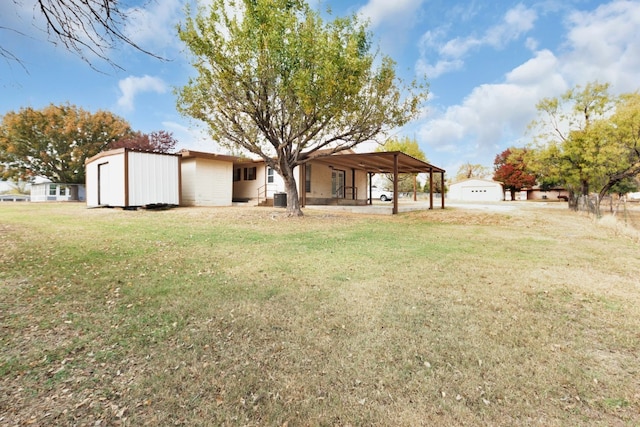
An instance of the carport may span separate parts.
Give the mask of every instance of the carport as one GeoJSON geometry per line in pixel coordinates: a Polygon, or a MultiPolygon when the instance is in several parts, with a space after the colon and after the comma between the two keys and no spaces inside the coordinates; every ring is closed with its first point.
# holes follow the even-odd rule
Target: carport
{"type": "MultiPolygon", "coordinates": [[[[433,209],[434,187],[434,174],[439,173],[444,186],[444,178],[445,170],[398,151],[388,152],[356,153],[351,152],[337,153],[330,155],[314,157],[314,161],[324,163],[331,167],[340,167],[351,170],[363,170],[367,172],[369,177],[369,191],[371,191],[372,175],[381,173],[393,175],[393,187],[394,193],[392,214],[398,214],[398,178],[399,174],[429,173],[429,209],[433,209]]],[[[301,194],[301,207],[306,206],[306,196],[304,190],[301,194]]],[[[306,175],[305,165],[302,165],[300,173],[302,178],[306,175]]],[[[444,193],[441,198],[441,209],[445,208],[444,193]]],[[[371,193],[368,198],[371,199],[371,193]]]]}

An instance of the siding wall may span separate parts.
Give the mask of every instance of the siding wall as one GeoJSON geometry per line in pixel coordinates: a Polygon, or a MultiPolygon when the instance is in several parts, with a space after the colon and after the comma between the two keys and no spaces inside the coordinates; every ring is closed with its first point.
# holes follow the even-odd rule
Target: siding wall
{"type": "MultiPolygon", "coordinates": [[[[263,163],[243,163],[239,164],[235,164],[233,169],[241,169],[240,176],[240,181],[233,181],[233,198],[238,199],[257,199],[259,190],[266,188],[266,165],[263,163]],[[244,173],[244,169],[256,167],[256,180],[245,180],[244,173]]],[[[263,193],[260,197],[264,197],[263,193]]]]}
{"type": "Polygon", "coordinates": [[[195,197],[196,191],[196,158],[188,158],[181,161],[181,183],[182,189],[181,198],[181,205],[186,206],[196,206],[196,201],[195,197]]]}
{"type": "Polygon", "coordinates": [[[106,152],[89,161],[85,166],[86,170],[86,198],[88,207],[107,206],[117,207],[142,206],[157,204],[163,204],[178,205],[180,201],[180,156],[130,151],[119,149],[112,153],[106,152]]]}
{"type": "Polygon", "coordinates": [[[182,161],[182,204],[186,206],[228,206],[232,205],[233,172],[233,164],[230,162],[199,158],[190,158],[182,161]]]}
{"type": "Polygon", "coordinates": [[[124,206],[125,200],[125,193],[124,152],[120,152],[98,158],[96,160],[86,164],[86,169],[85,173],[86,179],[87,207],[107,206],[124,206]]]}
{"type": "MultiPolygon", "coordinates": [[[[307,192],[307,197],[315,199],[326,199],[333,198],[332,189],[332,169],[324,163],[318,163],[310,162],[311,170],[311,192],[307,192]]],[[[368,198],[367,189],[368,181],[366,171],[355,170],[355,179],[353,179],[353,172],[350,168],[344,171],[346,191],[345,197],[352,200],[352,191],[355,191],[358,200],[365,200],[368,198]],[[349,188],[355,186],[355,189],[349,188]]]]}

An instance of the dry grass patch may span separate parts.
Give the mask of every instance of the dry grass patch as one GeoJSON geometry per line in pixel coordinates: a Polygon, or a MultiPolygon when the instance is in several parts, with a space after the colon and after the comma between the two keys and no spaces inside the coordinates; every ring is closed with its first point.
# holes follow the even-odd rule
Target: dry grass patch
{"type": "Polygon", "coordinates": [[[73,204],[0,206],[2,245],[0,252],[0,425],[107,425],[634,425],[640,423],[640,359],[640,293],[636,243],[566,210],[526,208],[502,213],[453,209],[428,211],[384,217],[309,210],[304,218],[284,219],[280,210],[241,208],[152,211],[88,210],[73,204]]]}

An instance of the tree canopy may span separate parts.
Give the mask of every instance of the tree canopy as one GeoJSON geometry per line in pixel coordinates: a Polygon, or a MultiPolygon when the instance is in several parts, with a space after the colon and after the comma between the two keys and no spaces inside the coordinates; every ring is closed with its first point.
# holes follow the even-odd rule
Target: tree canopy
{"type": "Polygon", "coordinates": [[[597,138],[593,138],[592,124],[603,118],[612,107],[613,101],[608,92],[609,84],[588,83],[584,88],[579,86],[569,90],[560,97],[542,99],[536,106],[539,112],[539,119],[533,122],[530,126],[538,131],[535,140],[541,150],[538,157],[547,173],[558,173],[558,180],[568,187],[570,192],[585,195],[589,194],[589,188],[593,181],[595,154],[598,150],[597,138]]]}
{"type": "Polygon", "coordinates": [[[467,179],[476,178],[480,179],[485,178],[491,175],[490,169],[480,164],[472,164],[468,161],[460,166],[454,179],[454,183],[460,181],[467,179]]]}
{"type": "Polygon", "coordinates": [[[178,91],[178,109],[184,114],[206,123],[214,140],[230,148],[239,147],[260,157],[283,177],[288,195],[288,214],[302,215],[299,204],[294,168],[305,163],[314,155],[329,155],[375,139],[392,129],[405,124],[417,114],[419,105],[426,98],[427,90],[413,84],[403,87],[395,72],[395,63],[387,56],[378,57],[371,50],[371,36],[366,26],[354,16],[339,18],[327,23],[302,0],[243,0],[234,3],[235,9],[226,0],[212,0],[211,6],[200,6],[193,17],[189,9],[187,21],[179,27],[179,36],[193,56],[192,63],[198,74],[178,91]]]}
{"type": "Polygon", "coordinates": [[[161,153],[171,153],[175,148],[177,141],[171,132],[163,131],[154,131],[149,134],[138,132],[133,132],[130,134],[119,140],[109,144],[109,148],[113,149],[118,148],[128,148],[161,153]]]}
{"type": "Polygon", "coordinates": [[[596,203],[596,208],[599,212],[599,201],[618,183],[629,178],[633,178],[640,173],[640,94],[634,93],[615,97],[609,94],[609,85],[596,82],[570,90],[561,97],[544,99],[537,105],[540,119],[532,123],[532,127],[537,130],[535,150],[532,157],[531,165],[544,180],[565,185],[572,195],[572,206],[576,206],[577,200],[576,195],[588,196],[592,188],[599,194],[596,203]]]}
{"type": "Polygon", "coordinates": [[[534,186],[536,183],[536,176],[528,170],[525,159],[527,154],[527,150],[511,147],[496,156],[494,163],[494,174],[493,179],[503,183],[504,188],[511,192],[511,200],[515,200],[515,192],[525,188],[534,186]]]}
{"type": "MultiPolygon", "coordinates": [[[[375,150],[378,152],[389,152],[398,151],[428,163],[427,157],[416,140],[405,136],[400,138],[391,138],[386,141],[375,150]]],[[[403,192],[415,192],[419,186],[417,179],[417,174],[400,174],[398,177],[398,191],[403,192]]],[[[385,174],[385,178],[389,183],[393,183],[393,175],[385,174]]]]}
{"type": "Polygon", "coordinates": [[[24,108],[17,112],[10,112],[4,115],[0,124],[0,176],[4,179],[16,181],[21,180],[30,180],[38,176],[47,178],[55,182],[66,183],[85,183],[84,164],[86,159],[109,147],[111,143],[130,135],[131,131],[129,124],[125,120],[106,111],[99,111],[92,113],[72,105],[59,105],[50,105],[40,110],[24,108]]]}

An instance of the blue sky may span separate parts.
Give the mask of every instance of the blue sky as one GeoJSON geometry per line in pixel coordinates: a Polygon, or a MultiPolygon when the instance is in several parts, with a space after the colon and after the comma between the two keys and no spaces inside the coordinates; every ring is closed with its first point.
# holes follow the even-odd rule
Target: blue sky
{"type": "MultiPolygon", "coordinates": [[[[311,5],[323,11],[330,7],[334,16],[356,13],[368,19],[380,51],[396,60],[398,72],[406,79],[426,74],[430,87],[430,98],[419,118],[395,134],[416,139],[432,164],[445,168],[449,177],[455,175],[460,165],[467,162],[492,167],[495,156],[509,146],[524,146],[529,140],[525,127],[536,116],[535,105],[541,98],[559,95],[573,86],[597,80],[611,83],[613,93],[633,92],[640,88],[640,1],[542,0],[538,1],[374,0],[309,0],[311,5]]],[[[0,30],[2,47],[20,57],[24,66],[0,57],[0,114],[26,107],[41,108],[49,104],[70,103],[91,111],[108,110],[126,119],[134,129],[146,132],[161,130],[171,131],[179,141],[179,147],[212,152],[223,152],[207,136],[204,128],[176,112],[173,88],[184,85],[192,71],[175,30],[176,24],[182,20],[185,0],[156,0],[147,2],[144,10],[130,13],[131,24],[126,33],[137,43],[171,61],[162,62],[125,47],[108,54],[126,70],[117,70],[98,60],[93,63],[103,72],[97,72],[72,53],[46,42],[43,24],[34,14],[32,0],[25,0],[18,7],[11,1],[0,1],[0,27],[8,27],[24,33],[0,30]]]]}

